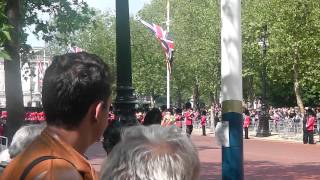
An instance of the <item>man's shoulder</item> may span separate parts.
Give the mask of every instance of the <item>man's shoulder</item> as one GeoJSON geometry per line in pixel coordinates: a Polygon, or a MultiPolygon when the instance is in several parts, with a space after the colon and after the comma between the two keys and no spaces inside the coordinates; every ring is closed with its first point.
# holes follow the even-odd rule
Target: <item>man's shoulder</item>
{"type": "MultiPolygon", "coordinates": [[[[32,142],[28,147],[12,160],[9,164],[5,169],[2,175],[3,177],[0,179],[6,179],[6,177],[12,177],[12,174],[14,174],[14,177],[19,179],[27,167],[32,166],[29,171],[35,173],[34,177],[44,171],[60,169],[56,172],[62,171],[62,169],[69,171],[73,169],[78,170],[71,165],[74,164],[68,154],[69,152],[62,153],[63,149],[62,144],[56,143],[51,139],[42,134],[32,142]]],[[[62,175],[66,175],[63,172],[62,175]]]]}
{"type": "Polygon", "coordinates": [[[79,179],[83,179],[83,178],[80,173],[76,168],[73,163],[66,160],[62,158],[53,158],[45,161],[41,162],[34,167],[30,172],[26,179],[49,179],[53,177],[55,178],[53,179],[73,179],[77,180],[79,179]]]}
{"type": "Polygon", "coordinates": [[[14,159],[12,163],[10,163],[3,173],[1,179],[52,179],[52,177],[55,179],[83,179],[80,173],[72,163],[64,159],[59,157],[49,156],[40,156],[30,161],[30,159],[24,162],[22,162],[17,167],[17,163],[19,163],[20,158],[14,159]]]}

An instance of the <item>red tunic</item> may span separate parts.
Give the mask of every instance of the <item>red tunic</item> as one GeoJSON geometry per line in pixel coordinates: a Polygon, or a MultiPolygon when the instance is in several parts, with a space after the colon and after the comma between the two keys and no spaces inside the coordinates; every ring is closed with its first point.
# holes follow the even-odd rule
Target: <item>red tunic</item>
{"type": "Polygon", "coordinates": [[[203,115],[201,117],[201,125],[204,126],[206,125],[206,117],[207,116],[203,115]]]}
{"type": "Polygon", "coordinates": [[[309,116],[306,124],[306,129],[309,131],[314,131],[314,129],[315,117],[313,116],[309,116]]]}
{"type": "Polygon", "coordinates": [[[3,136],[4,134],[4,128],[2,124],[0,126],[0,136],[3,136]]]}
{"type": "Polygon", "coordinates": [[[192,114],[188,111],[186,111],[184,115],[185,117],[186,125],[192,125],[193,123],[191,115],[192,114]]]}
{"type": "Polygon", "coordinates": [[[250,116],[245,116],[245,119],[243,125],[244,128],[248,128],[250,124],[250,116]]]}
{"type": "Polygon", "coordinates": [[[180,128],[182,128],[182,119],[181,115],[177,114],[175,116],[175,123],[176,121],[175,125],[180,128]]]}
{"type": "Polygon", "coordinates": [[[43,111],[38,113],[37,114],[39,122],[40,120],[41,122],[46,120],[45,114],[43,111]]]}

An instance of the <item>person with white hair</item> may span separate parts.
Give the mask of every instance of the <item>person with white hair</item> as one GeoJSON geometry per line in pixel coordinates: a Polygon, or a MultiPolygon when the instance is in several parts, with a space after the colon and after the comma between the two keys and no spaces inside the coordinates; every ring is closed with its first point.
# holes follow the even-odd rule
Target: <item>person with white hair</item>
{"type": "Polygon", "coordinates": [[[123,131],[120,143],[117,144],[105,160],[101,168],[101,180],[119,180],[123,179],[142,180],[148,179],[149,180],[193,180],[199,178],[199,172],[200,164],[197,151],[194,145],[188,137],[187,135],[179,133],[176,127],[173,126],[169,127],[162,127],[159,125],[153,125],[149,126],[138,126],[130,127],[123,131]]]}
{"type": "Polygon", "coordinates": [[[0,172],[2,172],[3,168],[15,157],[22,151],[37,137],[38,137],[46,126],[46,125],[47,124],[44,123],[40,124],[34,124],[22,126],[14,135],[11,143],[8,149],[3,150],[0,154],[0,160],[1,164],[0,168],[0,172]]]}

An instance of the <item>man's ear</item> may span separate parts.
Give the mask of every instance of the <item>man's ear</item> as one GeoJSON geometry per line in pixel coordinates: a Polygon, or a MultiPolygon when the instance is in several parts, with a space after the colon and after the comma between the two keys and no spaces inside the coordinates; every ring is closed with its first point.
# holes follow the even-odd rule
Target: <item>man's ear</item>
{"type": "Polygon", "coordinates": [[[100,119],[101,115],[103,118],[104,113],[106,113],[105,107],[106,105],[103,101],[99,101],[96,105],[94,111],[95,109],[94,114],[94,118],[96,119],[100,119]]]}

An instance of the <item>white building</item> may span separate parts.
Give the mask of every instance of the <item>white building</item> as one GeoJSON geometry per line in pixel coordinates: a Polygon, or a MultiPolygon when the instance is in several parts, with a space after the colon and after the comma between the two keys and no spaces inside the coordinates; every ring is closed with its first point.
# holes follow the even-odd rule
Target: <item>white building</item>
{"type": "MultiPolygon", "coordinates": [[[[21,78],[23,94],[24,106],[27,107],[37,107],[41,106],[41,97],[42,81],[44,74],[45,70],[48,66],[51,61],[51,57],[47,55],[45,49],[41,47],[37,47],[32,50],[34,54],[31,59],[29,59],[27,63],[23,64],[21,68],[21,78]]],[[[0,108],[4,108],[6,103],[5,98],[5,81],[4,64],[4,60],[0,58],[0,108]]]]}

